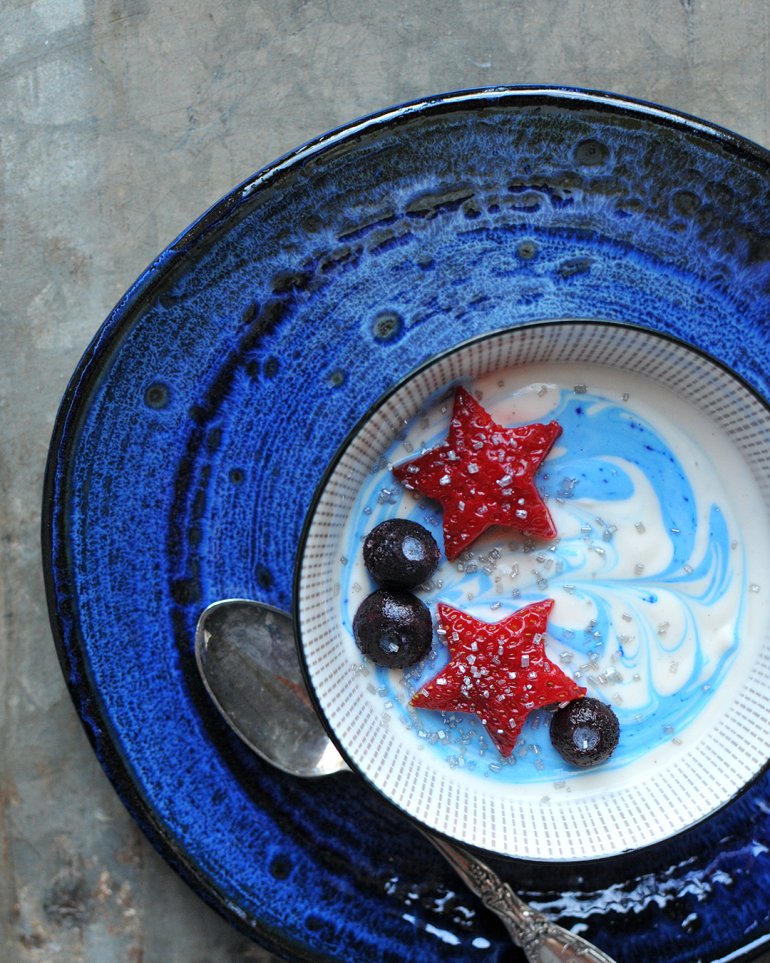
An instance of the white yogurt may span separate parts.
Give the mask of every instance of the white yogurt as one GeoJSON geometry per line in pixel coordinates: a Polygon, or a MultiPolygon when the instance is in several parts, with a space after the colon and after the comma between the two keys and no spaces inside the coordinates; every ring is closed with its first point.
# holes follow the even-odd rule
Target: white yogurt
{"type": "MultiPolygon", "coordinates": [[[[609,761],[596,768],[619,775],[643,757],[697,739],[740,687],[762,642],[770,616],[770,551],[766,543],[767,517],[754,477],[730,439],[698,410],[647,378],[596,366],[549,365],[521,366],[466,384],[498,423],[508,427],[535,421],[559,421],[564,431],[536,476],[536,486],[547,502],[559,534],[554,542],[529,542],[502,528],[488,531],[452,564],[443,559],[430,584],[417,591],[435,615],[438,601],[445,601],[486,621],[496,621],[525,604],[547,597],[555,600],[545,647],[550,658],[597,698],[612,705],[622,726],[619,746],[609,761]]],[[[550,781],[562,785],[581,773],[563,762],[549,742],[546,709],[531,714],[511,758],[502,759],[475,715],[416,710],[408,705],[411,695],[448,661],[447,649],[436,636],[430,658],[404,671],[370,667],[369,694],[381,700],[384,723],[403,726],[418,748],[471,776],[526,784],[550,781]]],[[[377,587],[363,566],[361,544],[365,535],[387,517],[411,518],[429,529],[443,549],[440,505],[403,489],[388,468],[445,439],[452,408],[452,388],[409,423],[361,488],[340,543],[340,617],[347,634],[360,601],[377,587]]]]}

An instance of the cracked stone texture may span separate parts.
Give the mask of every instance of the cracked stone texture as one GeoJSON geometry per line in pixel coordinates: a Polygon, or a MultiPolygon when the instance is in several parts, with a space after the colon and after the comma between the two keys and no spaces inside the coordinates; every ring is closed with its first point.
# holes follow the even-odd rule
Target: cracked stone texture
{"type": "Polygon", "coordinates": [[[225,0],[217,5],[194,0],[5,0],[0,10],[0,314],[2,345],[0,389],[0,542],[2,546],[0,694],[0,946],[6,963],[65,961],[98,963],[210,963],[268,961],[272,957],[236,934],[183,885],[133,826],[90,751],[64,685],[53,648],[45,609],[38,536],[40,491],[47,446],[59,398],[80,355],[114,303],[149,262],[198,214],[253,171],[316,134],[371,111],[424,94],[488,84],[521,83],[577,85],[636,96],[705,117],[770,147],[770,7],[765,0],[510,0],[501,3],[478,0],[225,0]]]}

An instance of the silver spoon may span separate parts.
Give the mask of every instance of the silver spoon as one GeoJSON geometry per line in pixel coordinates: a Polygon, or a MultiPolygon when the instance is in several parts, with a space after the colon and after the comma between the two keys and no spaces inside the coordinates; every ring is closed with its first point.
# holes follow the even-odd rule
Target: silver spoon
{"type": "MultiPolygon", "coordinates": [[[[310,701],[297,659],[292,622],[286,613],[261,603],[244,600],[225,600],[211,604],[199,617],[195,640],[196,661],[204,684],[218,710],[243,742],[268,763],[295,777],[321,777],[349,769],[326,733],[310,701]]],[[[524,902],[481,859],[423,829],[423,834],[432,842],[486,907],[500,918],[514,943],[522,949],[531,963],[615,963],[609,956],[579,936],[564,929],[524,902]]]]}

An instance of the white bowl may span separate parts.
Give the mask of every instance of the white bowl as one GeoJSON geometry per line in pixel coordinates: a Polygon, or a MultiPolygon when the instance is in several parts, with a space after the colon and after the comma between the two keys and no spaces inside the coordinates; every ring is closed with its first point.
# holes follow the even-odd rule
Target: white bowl
{"type": "Polygon", "coordinates": [[[404,813],[438,833],[500,855],[530,859],[586,860],[650,845],[690,827],[728,802],[762,771],[770,754],[770,410],[766,402],[718,362],[682,342],[643,328],[605,321],[550,321],[502,330],[465,343],[423,365],[382,399],[349,436],[320,485],[305,527],[296,573],[295,604],[300,655],[316,708],[348,764],[404,813]],[[442,564],[430,584],[416,591],[435,615],[439,599],[491,622],[536,599],[555,599],[545,646],[550,659],[615,710],[621,725],[620,743],[609,761],[587,769],[571,768],[550,747],[547,709],[532,714],[510,759],[502,759],[474,715],[412,709],[408,698],[448,660],[445,646],[437,635],[428,660],[404,671],[378,668],[362,656],[352,635],[352,619],[359,602],[376,587],[361,561],[361,539],[379,520],[396,515],[413,517],[432,530],[443,548],[440,505],[408,494],[393,478],[388,467],[445,438],[455,385],[471,388],[500,424],[558,420],[564,431],[535,478],[559,530],[556,542],[532,543],[511,532],[493,528],[471,546],[471,555],[442,564]]]}

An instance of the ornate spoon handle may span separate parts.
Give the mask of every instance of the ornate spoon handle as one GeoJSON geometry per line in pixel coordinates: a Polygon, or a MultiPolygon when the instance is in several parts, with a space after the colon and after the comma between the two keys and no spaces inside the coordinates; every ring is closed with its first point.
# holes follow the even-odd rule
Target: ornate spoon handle
{"type": "Polygon", "coordinates": [[[514,943],[522,949],[531,963],[615,963],[609,956],[579,936],[548,920],[544,915],[527,904],[482,861],[468,852],[426,832],[427,837],[449,862],[468,886],[481,900],[486,907],[498,916],[505,926],[514,943]]]}

